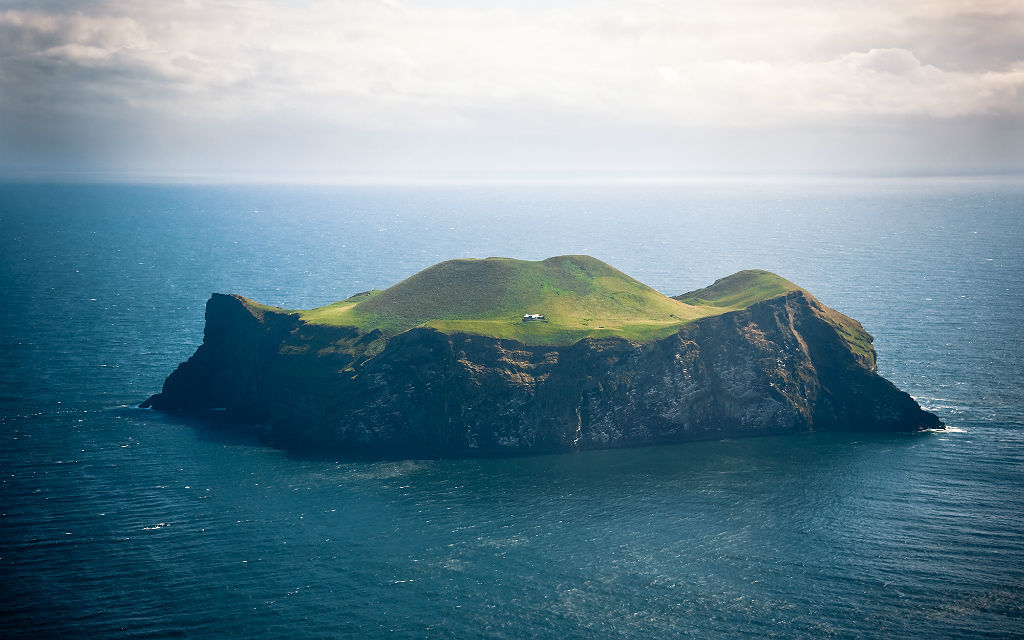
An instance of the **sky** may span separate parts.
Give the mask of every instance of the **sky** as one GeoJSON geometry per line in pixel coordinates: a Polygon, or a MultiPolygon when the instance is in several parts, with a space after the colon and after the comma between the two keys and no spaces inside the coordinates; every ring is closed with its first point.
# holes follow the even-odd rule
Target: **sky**
{"type": "Polygon", "coordinates": [[[1024,3],[1019,0],[741,0],[576,2],[572,1],[343,0],[332,2],[285,0],[0,0],[0,177],[224,179],[289,181],[499,179],[670,179],[697,176],[1024,174],[1024,3]]]}

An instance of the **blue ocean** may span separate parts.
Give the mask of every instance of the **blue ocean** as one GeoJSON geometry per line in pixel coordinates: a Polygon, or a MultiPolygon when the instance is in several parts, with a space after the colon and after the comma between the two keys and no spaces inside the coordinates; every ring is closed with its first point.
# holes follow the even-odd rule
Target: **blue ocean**
{"type": "Polygon", "coordinates": [[[0,635],[12,638],[533,638],[1024,638],[1024,182],[980,179],[717,181],[665,184],[287,186],[147,184],[1,184],[0,205],[0,635]],[[942,418],[950,429],[910,435],[810,434],[507,459],[364,461],[268,448],[246,432],[135,408],[202,342],[204,304],[212,292],[238,293],[275,306],[310,308],[393,283],[446,258],[502,256],[533,259],[580,253],[594,256],[671,296],[698,288],[741,269],[762,267],[790,279],[861,323],[875,338],[880,372],[942,418]]]}

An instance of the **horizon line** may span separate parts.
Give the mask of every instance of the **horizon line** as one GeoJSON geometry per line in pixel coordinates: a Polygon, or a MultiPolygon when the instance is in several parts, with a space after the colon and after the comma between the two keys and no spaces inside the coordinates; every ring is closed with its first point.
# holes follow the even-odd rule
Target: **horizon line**
{"type": "Polygon", "coordinates": [[[873,174],[867,173],[758,173],[659,175],[629,175],[604,174],[547,176],[527,175],[502,177],[461,175],[439,176],[422,176],[395,174],[313,174],[302,176],[296,174],[278,175],[250,173],[156,174],[122,174],[91,172],[38,173],[32,172],[0,174],[0,184],[104,184],[203,185],[358,186],[569,186],[664,185],[714,183],[831,182],[940,181],[944,180],[967,181],[1024,181],[1024,172],[1007,171],[1003,172],[873,174]]]}

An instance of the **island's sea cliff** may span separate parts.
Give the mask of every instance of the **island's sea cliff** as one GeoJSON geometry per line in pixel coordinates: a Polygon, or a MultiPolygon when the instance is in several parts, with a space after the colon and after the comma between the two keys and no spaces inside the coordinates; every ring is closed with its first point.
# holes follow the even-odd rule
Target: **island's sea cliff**
{"type": "Polygon", "coordinates": [[[0,506],[0,634],[5,637],[530,638],[993,638],[1020,637],[1024,595],[1024,324],[1024,186],[1006,181],[866,181],[759,184],[723,183],[605,187],[284,187],[145,185],[0,185],[0,506]],[[510,458],[363,462],[268,447],[243,430],[212,430],[188,418],[136,408],[203,341],[204,307],[212,291],[236,292],[266,304],[308,309],[392,283],[448,257],[507,255],[536,259],[567,253],[592,254],[667,294],[693,290],[751,265],[785,275],[827,305],[861,322],[874,339],[879,372],[950,426],[942,432],[884,434],[812,433],[510,458]]]}
{"type": "Polygon", "coordinates": [[[906,432],[941,427],[940,421],[878,374],[870,337],[857,322],[823,306],[811,294],[799,289],[725,314],[699,319],[666,337],[641,344],[618,337],[579,340],[572,344],[528,346],[519,341],[469,333],[445,333],[429,327],[414,328],[385,341],[378,330],[363,332],[353,327],[305,324],[296,313],[270,311],[239,296],[216,294],[207,302],[203,345],[170,375],[160,392],[141,406],[211,417],[251,423],[269,442],[286,447],[333,449],[340,455],[436,457],[562,452],[809,431],[906,432]],[[376,354],[359,356],[352,348],[377,340],[385,343],[376,354]]]}

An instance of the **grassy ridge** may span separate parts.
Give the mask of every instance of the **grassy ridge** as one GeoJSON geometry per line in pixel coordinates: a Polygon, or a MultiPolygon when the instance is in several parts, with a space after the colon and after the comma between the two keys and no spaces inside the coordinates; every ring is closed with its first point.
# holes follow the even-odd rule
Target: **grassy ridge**
{"type": "Polygon", "coordinates": [[[642,343],[672,334],[678,327],[701,317],[716,315],[796,290],[797,286],[766,271],[746,271],[724,279],[707,288],[671,299],[597,259],[588,256],[571,255],[531,261],[502,258],[450,260],[434,265],[383,291],[365,292],[322,308],[297,312],[309,324],[352,326],[364,331],[379,329],[389,336],[423,325],[448,333],[464,332],[518,340],[527,344],[567,345],[586,337],[622,337],[642,343]],[[542,313],[547,319],[541,322],[522,322],[525,313],[542,313]]]}
{"type": "Polygon", "coordinates": [[[773,273],[762,270],[745,270],[718,280],[711,286],[673,297],[677,300],[690,305],[705,307],[709,306],[719,308],[722,312],[746,308],[755,303],[783,295],[801,289],[797,285],[773,273]]]}

